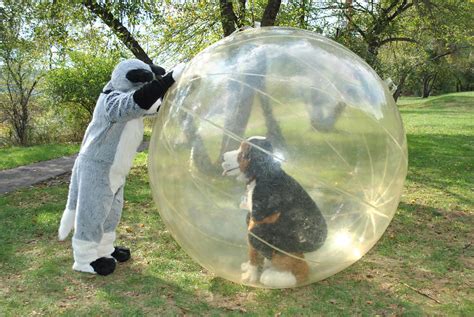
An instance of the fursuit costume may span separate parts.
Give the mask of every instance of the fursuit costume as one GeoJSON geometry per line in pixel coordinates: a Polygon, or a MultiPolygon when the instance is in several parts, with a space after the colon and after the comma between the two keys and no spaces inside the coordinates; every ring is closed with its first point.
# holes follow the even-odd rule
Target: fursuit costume
{"type": "Polygon", "coordinates": [[[127,248],[114,247],[115,231],[120,220],[123,206],[123,195],[125,179],[132,165],[138,147],[142,141],[144,128],[143,117],[155,114],[161,104],[161,99],[185,66],[181,64],[165,76],[165,70],[159,66],[146,64],[139,60],[133,59],[120,62],[113,71],[110,82],[106,85],[97,102],[91,122],[86,131],[79,154],[73,167],[66,208],[62,217],[59,230],[59,239],[64,240],[72,229],[75,228],[72,244],[74,259],[73,270],[96,274],[107,275],[113,272],[117,261],[122,262],[130,259],[130,252],[127,248]]]}

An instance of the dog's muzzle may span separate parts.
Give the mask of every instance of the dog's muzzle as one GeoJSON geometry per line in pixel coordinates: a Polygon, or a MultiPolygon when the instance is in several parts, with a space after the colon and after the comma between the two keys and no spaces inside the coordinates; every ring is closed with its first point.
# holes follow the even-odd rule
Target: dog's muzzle
{"type": "Polygon", "coordinates": [[[222,166],[223,170],[224,170],[222,175],[225,176],[236,176],[240,174],[240,170],[239,166],[238,157],[240,150],[235,150],[233,151],[225,152],[223,155],[223,161],[222,166]]]}

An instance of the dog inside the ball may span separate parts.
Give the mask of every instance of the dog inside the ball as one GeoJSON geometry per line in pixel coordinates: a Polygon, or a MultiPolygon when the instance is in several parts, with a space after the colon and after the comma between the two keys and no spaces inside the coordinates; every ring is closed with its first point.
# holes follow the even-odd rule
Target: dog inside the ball
{"type": "Polygon", "coordinates": [[[259,282],[267,287],[282,288],[305,284],[309,275],[309,267],[304,254],[315,251],[323,245],[327,236],[327,224],[317,205],[301,185],[281,168],[281,159],[275,156],[271,142],[266,137],[254,136],[242,141],[238,149],[224,153],[222,166],[224,176],[235,176],[246,183],[246,196],[242,201],[240,207],[247,210],[248,246],[248,261],[241,264],[242,274],[242,281],[254,284],[259,282]]]}

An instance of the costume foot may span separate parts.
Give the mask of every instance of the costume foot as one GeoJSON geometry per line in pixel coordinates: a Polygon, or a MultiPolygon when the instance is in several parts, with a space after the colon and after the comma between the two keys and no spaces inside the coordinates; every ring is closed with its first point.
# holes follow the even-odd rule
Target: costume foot
{"type": "Polygon", "coordinates": [[[97,274],[105,276],[110,274],[114,272],[116,265],[115,259],[103,257],[96,260],[89,264],[91,265],[94,270],[97,274]]]}
{"type": "Polygon", "coordinates": [[[116,261],[120,262],[124,262],[130,259],[131,255],[130,249],[121,247],[116,247],[113,249],[115,249],[113,253],[111,255],[116,261]]]}

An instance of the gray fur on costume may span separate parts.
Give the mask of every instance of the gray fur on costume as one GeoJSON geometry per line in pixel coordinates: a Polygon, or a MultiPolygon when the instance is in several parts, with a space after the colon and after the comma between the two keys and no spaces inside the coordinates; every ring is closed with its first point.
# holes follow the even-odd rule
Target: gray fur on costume
{"type": "Polygon", "coordinates": [[[72,240],[74,259],[73,270],[105,275],[110,274],[116,266],[110,267],[110,261],[106,263],[100,259],[111,258],[114,251],[115,230],[120,220],[123,206],[123,190],[126,177],[132,165],[137,149],[143,139],[143,117],[156,113],[161,103],[161,98],[181,73],[183,65],[176,67],[173,72],[165,76],[157,75],[154,68],[136,59],[120,62],[113,71],[110,82],[106,85],[97,102],[91,122],[86,131],[79,154],[73,168],[67,204],[61,220],[58,235],[60,240],[65,240],[72,228],[76,228],[72,240]],[[109,267],[106,271],[102,269],[104,265],[109,267]]]}

